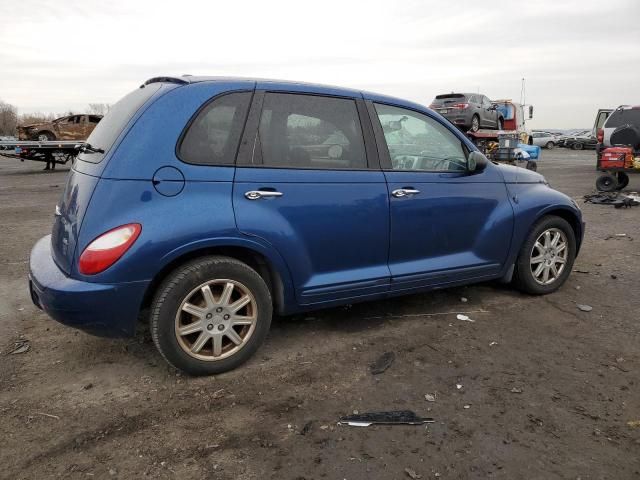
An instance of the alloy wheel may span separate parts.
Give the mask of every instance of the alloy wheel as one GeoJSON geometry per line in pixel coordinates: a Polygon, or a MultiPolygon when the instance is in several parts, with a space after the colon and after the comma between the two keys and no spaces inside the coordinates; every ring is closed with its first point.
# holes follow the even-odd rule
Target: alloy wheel
{"type": "Polygon", "coordinates": [[[207,361],[217,361],[233,355],[245,346],[255,330],[258,314],[257,302],[249,289],[240,282],[227,279],[216,279],[204,283],[192,290],[182,302],[175,318],[175,333],[178,343],[184,352],[197,359],[207,361]]]}
{"type": "Polygon", "coordinates": [[[568,242],[566,234],[561,230],[557,228],[550,228],[541,233],[534,244],[530,256],[530,266],[533,277],[538,284],[543,285],[548,285],[554,283],[562,274],[565,268],[568,256],[568,242]]]}

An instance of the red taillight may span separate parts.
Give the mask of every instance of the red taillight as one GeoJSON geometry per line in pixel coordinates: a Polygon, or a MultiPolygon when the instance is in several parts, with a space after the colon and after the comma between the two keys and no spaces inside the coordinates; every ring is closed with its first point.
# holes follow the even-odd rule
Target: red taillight
{"type": "Polygon", "coordinates": [[[603,128],[599,128],[597,131],[597,140],[599,143],[603,143],[604,139],[604,132],[603,128]]]}
{"type": "Polygon", "coordinates": [[[453,105],[452,104],[451,108],[458,109],[465,109],[469,107],[469,103],[457,103],[453,105]]]}
{"type": "Polygon", "coordinates": [[[132,223],[115,228],[104,233],[91,242],[85,249],[79,259],[79,272],[85,275],[91,275],[99,273],[105,270],[115,263],[133,244],[141,233],[142,227],[140,224],[132,223]]]}

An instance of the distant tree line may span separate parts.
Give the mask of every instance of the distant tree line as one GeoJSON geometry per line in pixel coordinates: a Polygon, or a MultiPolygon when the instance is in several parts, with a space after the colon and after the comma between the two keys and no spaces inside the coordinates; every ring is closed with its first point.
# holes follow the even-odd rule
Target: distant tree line
{"type": "MultiPolygon", "coordinates": [[[[15,135],[17,126],[36,123],[48,122],[64,116],[72,115],[79,112],[74,112],[70,111],[62,113],[46,113],[38,112],[19,114],[15,106],[0,100],[0,136],[11,136],[15,135]]],[[[105,115],[110,108],[110,105],[105,103],[90,103],[84,113],[98,115],[105,115]]]]}

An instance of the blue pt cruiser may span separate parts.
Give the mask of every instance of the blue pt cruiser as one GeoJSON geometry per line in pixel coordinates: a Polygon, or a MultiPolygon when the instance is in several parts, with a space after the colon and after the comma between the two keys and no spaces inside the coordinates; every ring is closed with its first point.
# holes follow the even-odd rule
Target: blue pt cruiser
{"type": "Polygon", "coordinates": [[[404,100],[341,88],[280,81],[185,76],[152,78],[114,105],[83,146],[56,209],[52,234],[41,239],[31,252],[29,284],[33,302],[56,321],[102,336],[132,336],[142,312],[147,312],[152,336],[160,353],[174,366],[195,375],[223,372],[242,364],[258,349],[268,333],[273,312],[284,314],[494,279],[509,281],[532,295],[556,291],[568,278],[583,237],[584,226],[579,208],[569,197],[552,189],[541,175],[520,168],[490,163],[451,123],[427,108],[404,100]]]}

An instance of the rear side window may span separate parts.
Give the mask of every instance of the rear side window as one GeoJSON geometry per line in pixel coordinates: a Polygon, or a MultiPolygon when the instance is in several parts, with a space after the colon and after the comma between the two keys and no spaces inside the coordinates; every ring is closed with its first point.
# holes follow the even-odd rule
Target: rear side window
{"type": "Polygon", "coordinates": [[[251,100],[252,92],[239,92],[224,95],[213,100],[201,110],[188,128],[180,145],[178,155],[181,160],[188,163],[204,165],[233,165],[235,160],[247,113],[251,100]]]}
{"type": "Polygon", "coordinates": [[[259,128],[262,162],[265,166],[299,168],[338,169],[367,169],[367,163],[363,137],[355,100],[308,95],[271,93],[266,93],[259,128]]]}
{"type": "Polygon", "coordinates": [[[640,108],[630,108],[626,109],[619,109],[613,112],[609,117],[605,124],[605,128],[616,128],[620,126],[629,124],[636,126],[640,126],[640,108]]]}
{"type": "MultiPolygon", "coordinates": [[[[103,149],[106,154],[112,146],[128,122],[150,97],[161,88],[161,83],[154,83],[135,90],[124,97],[115,104],[97,125],[86,141],[95,148],[103,149]]],[[[99,163],[105,155],[100,153],[82,153],[77,157],[81,160],[93,163],[99,163]]]]}

